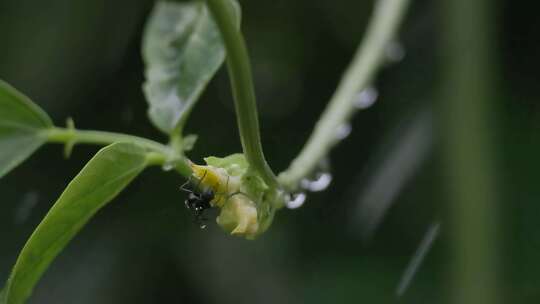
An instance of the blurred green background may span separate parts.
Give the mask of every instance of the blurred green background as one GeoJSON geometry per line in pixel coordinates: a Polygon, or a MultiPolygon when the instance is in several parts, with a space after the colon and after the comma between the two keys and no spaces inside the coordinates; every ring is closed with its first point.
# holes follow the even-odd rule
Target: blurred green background
{"type": "MultiPolygon", "coordinates": [[[[327,191],[308,194],[306,203],[300,208],[279,212],[270,230],[256,241],[246,241],[225,234],[213,223],[201,231],[183,205],[184,195],[177,187],[184,182],[179,176],[153,168],[143,173],[132,185],[94,218],[54,262],[37,287],[30,303],[445,303],[448,293],[449,233],[446,224],[445,172],[441,165],[440,127],[437,113],[441,84],[441,9],[436,1],[413,1],[399,35],[388,51],[388,61],[374,83],[379,96],[373,106],[355,115],[351,133],[327,158],[333,180],[327,191]],[[404,293],[398,291],[403,274],[428,231],[439,231],[426,256],[404,293]]],[[[73,117],[78,128],[117,131],[166,140],[148,121],[141,86],[144,76],[139,46],[144,22],[154,3],[150,1],[0,0],[0,76],[36,101],[61,126],[67,117],[73,117]]],[[[263,144],[268,161],[276,172],[284,169],[300,149],[337,84],[363,34],[371,12],[373,1],[285,0],[242,0],[243,29],[250,53],[259,105],[263,144]]],[[[490,156],[495,159],[496,200],[500,216],[497,233],[502,303],[537,303],[540,299],[540,201],[540,138],[540,114],[537,70],[540,66],[540,21],[535,15],[539,4],[492,1],[501,13],[496,16],[494,55],[499,86],[493,87],[495,122],[489,130],[494,143],[490,156]]],[[[70,159],[64,161],[60,145],[48,145],[0,181],[0,281],[5,279],[25,241],[69,181],[98,148],[78,145],[70,159]]],[[[207,155],[224,156],[241,150],[226,69],[221,69],[191,117],[186,131],[200,135],[190,158],[198,163],[207,155]]]]}

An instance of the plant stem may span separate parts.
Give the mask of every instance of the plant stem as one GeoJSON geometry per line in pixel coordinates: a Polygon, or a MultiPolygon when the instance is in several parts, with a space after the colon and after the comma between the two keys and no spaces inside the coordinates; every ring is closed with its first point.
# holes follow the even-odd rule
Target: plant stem
{"type": "Polygon", "coordinates": [[[170,147],[149,139],[131,135],[119,133],[101,131],[87,130],[79,130],[71,128],[62,128],[54,127],[47,130],[45,135],[48,142],[55,143],[62,143],[69,145],[83,143],[87,144],[106,145],[119,142],[128,142],[137,144],[147,149],[152,152],[151,159],[151,163],[155,165],[162,165],[171,160],[177,160],[175,168],[180,174],[187,178],[192,174],[188,159],[170,147]]]}
{"type": "Polygon", "coordinates": [[[495,155],[497,148],[492,141],[496,125],[494,112],[500,86],[498,75],[501,75],[497,62],[498,5],[496,1],[484,0],[471,1],[465,0],[441,1],[440,11],[442,29],[441,34],[441,70],[443,74],[443,102],[440,109],[443,134],[443,153],[445,164],[445,175],[447,179],[448,217],[451,252],[451,260],[448,264],[451,297],[448,303],[473,304],[494,304],[504,302],[501,290],[506,280],[501,262],[501,225],[498,198],[497,177],[498,170],[495,161],[495,155]]]}
{"type": "Polygon", "coordinates": [[[356,109],[354,102],[360,91],[369,85],[375,73],[380,66],[384,58],[384,50],[395,36],[408,4],[409,0],[378,0],[372,18],[368,26],[367,32],[351,63],[345,72],[338,87],[318,122],[312,134],[299,154],[292,162],[288,169],[280,174],[279,181],[287,190],[296,190],[301,180],[313,172],[332,147],[337,143],[336,134],[337,130],[348,121],[356,109]]]}
{"type": "Polygon", "coordinates": [[[227,53],[227,65],[231,83],[235,104],[236,113],[240,136],[243,150],[250,167],[256,171],[268,185],[274,187],[278,186],[277,179],[265,159],[261,143],[255,93],[253,85],[251,71],[248,54],[242,34],[237,28],[231,14],[229,0],[207,0],[208,6],[216,21],[222,35],[227,53]]]}

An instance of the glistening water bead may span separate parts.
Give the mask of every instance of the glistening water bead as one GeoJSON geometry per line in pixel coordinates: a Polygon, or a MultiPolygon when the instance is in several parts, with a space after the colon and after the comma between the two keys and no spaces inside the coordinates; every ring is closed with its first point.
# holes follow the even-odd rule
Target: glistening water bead
{"type": "Polygon", "coordinates": [[[165,171],[171,171],[173,168],[174,170],[175,164],[172,162],[167,162],[162,165],[162,169],[165,171]]]}
{"type": "Polygon", "coordinates": [[[358,109],[364,109],[368,108],[374,104],[377,99],[379,94],[378,93],[377,89],[374,87],[367,87],[358,93],[356,97],[353,102],[354,106],[358,109]]]}
{"type": "Polygon", "coordinates": [[[340,140],[342,140],[349,136],[352,130],[352,126],[348,123],[343,123],[337,127],[335,134],[335,138],[339,141],[340,140]]]}
{"type": "Polygon", "coordinates": [[[305,193],[299,192],[301,193],[292,194],[290,199],[286,202],[286,207],[290,209],[295,209],[301,207],[304,203],[307,197],[305,193]]]}
{"type": "Polygon", "coordinates": [[[325,190],[330,184],[332,180],[332,176],[330,173],[326,172],[320,172],[316,174],[314,179],[312,179],[306,178],[301,180],[300,184],[302,188],[308,191],[312,192],[316,192],[325,190]]]}

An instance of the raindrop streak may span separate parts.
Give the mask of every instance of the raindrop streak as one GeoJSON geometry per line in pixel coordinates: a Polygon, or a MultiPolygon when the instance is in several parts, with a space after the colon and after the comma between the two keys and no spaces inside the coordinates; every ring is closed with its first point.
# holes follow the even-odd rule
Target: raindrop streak
{"type": "Polygon", "coordinates": [[[20,203],[17,207],[14,214],[14,220],[15,224],[22,224],[27,221],[30,216],[31,212],[35,207],[37,205],[39,196],[37,192],[33,191],[25,193],[20,203]]]}
{"type": "Polygon", "coordinates": [[[290,200],[286,202],[286,204],[287,208],[291,209],[295,209],[301,207],[304,203],[306,199],[306,194],[304,193],[296,193],[298,194],[293,194],[290,200]]]}
{"type": "Polygon", "coordinates": [[[349,136],[352,130],[352,126],[349,123],[345,123],[337,127],[335,135],[337,140],[342,140],[349,136]]]}
{"type": "Polygon", "coordinates": [[[317,174],[315,179],[311,180],[312,179],[305,179],[301,180],[301,187],[306,190],[313,192],[316,192],[325,190],[330,184],[332,180],[332,175],[329,173],[325,172],[323,173],[319,173],[317,174]]]}
{"type": "Polygon", "coordinates": [[[358,93],[356,98],[354,101],[354,106],[358,109],[364,109],[368,108],[374,104],[377,99],[379,94],[378,93],[377,89],[373,87],[368,87],[358,93]]]}
{"type": "Polygon", "coordinates": [[[420,169],[431,151],[433,143],[433,124],[431,111],[422,111],[413,120],[405,125],[400,125],[399,130],[385,140],[389,143],[382,149],[378,149],[381,157],[372,161],[372,168],[367,176],[355,183],[354,188],[355,193],[360,190],[360,194],[357,198],[357,208],[351,212],[351,224],[353,229],[359,232],[362,239],[367,242],[372,238],[388,211],[397,200],[402,190],[409,183],[420,169]]]}
{"type": "Polygon", "coordinates": [[[396,291],[396,296],[401,297],[408,288],[411,282],[418,270],[426,255],[432,246],[435,240],[438,236],[440,231],[440,222],[434,222],[430,226],[413,257],[407,266],[401,278],[396,291]]]}
{"type": "Polygon", "coordinates": [[[405,49],[401,43],[397,41],[393,41],[388,44],[384,50],[384,54],[386,58],[389,62],[398,62],[402,60],[405,56],[406,52],[405,53],[405,49]]]}

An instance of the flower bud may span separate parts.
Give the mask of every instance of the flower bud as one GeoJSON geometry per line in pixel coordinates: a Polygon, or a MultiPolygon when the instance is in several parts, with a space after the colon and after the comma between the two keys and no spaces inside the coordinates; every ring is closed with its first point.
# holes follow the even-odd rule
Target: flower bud
{"type": "Polygon", "coordinates": [[[242,236],[248,239],[253,239],[267,229],[271,224],[277,205],[272,201],[276,200],[276,190],[268,187],[259,176],[250,171],[243,155],[238,153],[224,158],[209,157],[205,159],[207,166],[191,164],[193,176],[199,180],[199,189],[211,189],[215,195],[210,204],[222,209],[216,220],[219,226],[229,233],[236,236],[242,236]]]}

